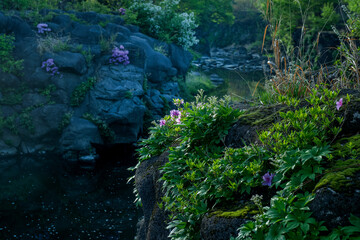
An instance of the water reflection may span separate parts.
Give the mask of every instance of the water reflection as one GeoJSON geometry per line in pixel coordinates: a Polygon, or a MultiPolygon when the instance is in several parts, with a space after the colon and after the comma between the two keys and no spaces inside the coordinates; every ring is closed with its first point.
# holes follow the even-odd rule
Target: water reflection
{"type": "Polygon", "coordinates": [[[102,169],[98,172],[77,172],[76,174],[65,171],[62,161],[58,156],[42,156],[35,157],[24,157],[0,159],[0,239],[115,239],[134,239],[139,214],[133,203],[134,199],[131,186],[125,183],[130,174],[125,168],[118,165],[102,169]]]}
{"type": "Polygon", "coordinates": [[[229,95],[234,102],[242,101],[251,99],[255,93],[258,93],[254,90],[259,90],[264,85],[265,77],[263,71],[255,71],[243,72],[235,70],[222,69],[218,68],[219,69],[213,69],[205,73],[208,77],[212,74],[216,74],[225,80],[225,84],[218,86],[214,93],[219,97],[225,95],[229,95]]]}

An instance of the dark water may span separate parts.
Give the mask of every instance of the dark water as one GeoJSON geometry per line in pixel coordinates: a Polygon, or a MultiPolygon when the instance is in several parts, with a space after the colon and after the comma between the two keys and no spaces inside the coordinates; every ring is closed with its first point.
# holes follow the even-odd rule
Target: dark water
{"type": "Polygon", "coordinates": [[[131,174],[126,168],[116,164],[104,168],[96,172],[84,171],[70,174],[59,157],[42,155],[37,157],[0,158],[0,240],[13,239],[38,239],[87,240],[93,239],[130,240],[135,238],[136,226],[140,213],[133,203],[134,197],[132,185],[126,184],[127,179],[131,174]]]}

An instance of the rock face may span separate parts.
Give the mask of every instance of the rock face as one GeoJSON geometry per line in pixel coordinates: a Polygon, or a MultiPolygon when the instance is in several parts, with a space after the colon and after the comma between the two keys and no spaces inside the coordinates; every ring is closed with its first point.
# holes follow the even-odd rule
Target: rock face
{"type": "Polygon", "coordinates": [[[23,71],[8,73],[0,70],[0,95],[1,123],[0,153],[4,155],[48,151],[56,151],[62,153],[73,152],[84,154],[91,148],[91,143],[103,144],[105,135],[113,135],[112,144],[122,144],[135,143],[143,131],[144,114],[148,109],[152,119],[160,119],[164,114],[165,107],[174,98],[179,97],[177,82],[173,82],[172,78],[177,75],[184,75],[189,67],[192,59],[191,54],[177,46],[164,43],[140,33],[138,27],[125,25],[123,20],[120,16],[99,14],[92,12],[65,12],[57,10],[43,10],[39,12],[52,32],[39,33],[32,23],[21,19],[20,14],[15,12],[12,16],[7,16],[0,12],[0,34],[15,35],[13,56],[17,60],[23,59],[23,71]],[[128,52],[130,64],[109,64],[113,48],[123,45],[128,52]],[[47,59],[52,59],[58,71],[52,76],[52,70],[41,67],[47,59]],[[159,45],[167,51],[162,53],[155,50],[159,45]],[[84,115],[88,116],[86,121],[84,115]]]}

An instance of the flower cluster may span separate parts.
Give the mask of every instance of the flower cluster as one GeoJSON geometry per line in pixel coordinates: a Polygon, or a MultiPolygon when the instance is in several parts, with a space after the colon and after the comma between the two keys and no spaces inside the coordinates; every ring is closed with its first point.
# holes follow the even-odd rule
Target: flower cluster
{"type": "Polygon", "coordinates": [[[47,72],[51,74],[53,77],[56,74],[60,74],[58,70],[58,68],[55,64],[53,59],[49,59],[45,61],[42,64],[41,68],[45,68],[47,72]]]}
{"type": "Polygon", "coordinates": [[[173,99],[174,105],[178,107],[179,107],[184,104],[184,100],[182,99],[173,99]]]}
{"type": "Polygon", "coordinates": [[[38,33],[50,32],[51,30],[46,23],[40,23],[37,25],[38,31],[38,33]]]}
{"type": "Polygon", "coordinates": [[[123,65],[127,65],[130,63],[128,55],[129,53],[129,51],[125,49],[123,45],[120,45],[120,47],[115,47],[112,51],[112,56],[109,61],[112,64],[119,65],[117,64],[123,63],[123,65]]]}
{"type": "Polygon", "coordinates": [[[125,15],[126,13],[126,9],[122,8],[118,9],[118,10],[120,14],[121,15],[125,15]]]}

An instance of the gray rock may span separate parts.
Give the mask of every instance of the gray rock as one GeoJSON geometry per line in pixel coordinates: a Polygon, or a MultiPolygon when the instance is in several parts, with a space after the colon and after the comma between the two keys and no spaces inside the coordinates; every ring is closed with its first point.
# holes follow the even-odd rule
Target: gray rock
{"type": "Polygon", "coordinates": [[[69,126],[64,130],[62,134],[59,142],[60,148],[63,153],[70,151],[87,152],[91,147],[91,142],[96,143],[102,144],[103,142],[100,135],[99,131],[96,125],[89,121],[85,119],[74,117],[72,117],[69,126]]]}
{"type": "Polygon", "coordinates": [[[202,220],[201,224],[201,228],[200,232],[202,240],[227,240],[231,238],[229,237],[236,237],[238,232],[238,228],[249,220],[241,218],[228,218],[213,216],[207,214],[202,220]]]}
{"type": "Polygon", "coordinates": [[[80,43],[87,44],[98,44],[102,38],[106,40],[109,39],[109,35],[101,26],[97,25],[87,25],[77,24],[75,28],[71,31],[71,35],[72,39],[80,43]]]}
{"type": "Polygon", "coordinates": [[[76,53],[65,51],[61,52],[52,54],[48,53],[44,55],[43,60],[44,61],[51,58],[54,59],[54,62],[59,69],[59,72],[63,73],[65,72],[74,73],[80,75],[81,75],[85,74],[87,70],[87,66],[86,61],[83,55],[79,53],[76,53]]]}
{"type": "Polygon", "coordinates": [[[162,176],[160,172],[159,167],[163,166],[168,160],[168,151],[160,156],[152,158],[141,163],[139,167],[137,168],[135,176],[135,185],[140,197],[142,200],[144,216],[142,223],[138,229],[137,240],[162,240],[171,239],[168,236],[170,232],[167,228],[166,230],[167,224],[168,214],[159,208],[158,204],[161,199],[163,195],[162,186],[162,181],[159,180],[162,176]]]}
{"type": "Polygon", "coordinates": [[[166,82],[161,85],[161,87],[163,94],[173,95],[175,96],[179,96],[179,86],[177,82],[166,82]]]}
{"type": "Polygon", "coordinates": [[[34,88],[44,88],[49,85],[51,75],[45,71],[45,70],[40,67],[37,67],[29,77],[27,83],[28,86],[34,88]]]}

